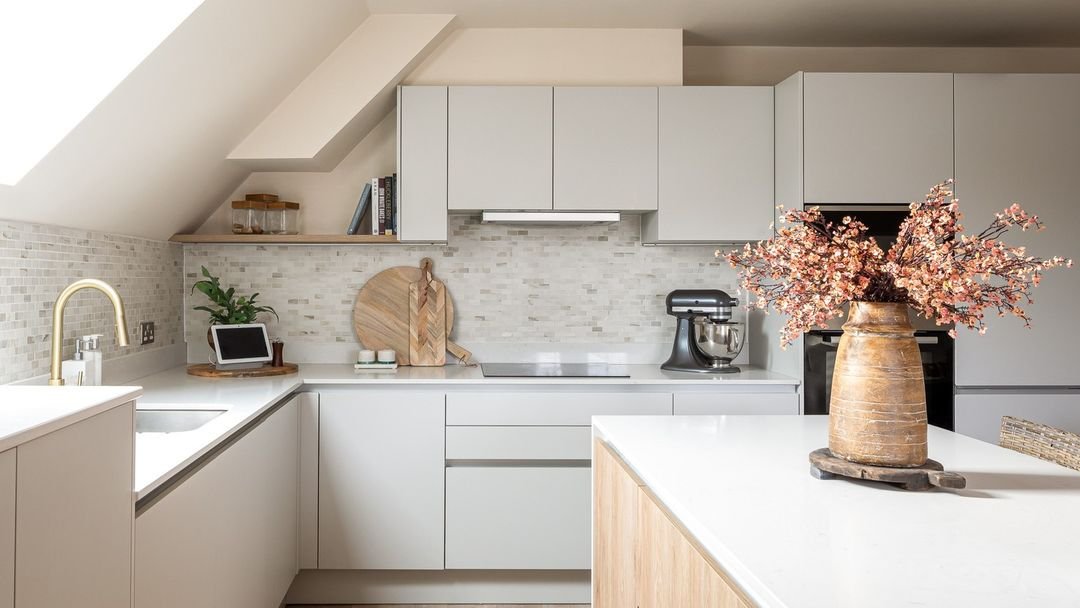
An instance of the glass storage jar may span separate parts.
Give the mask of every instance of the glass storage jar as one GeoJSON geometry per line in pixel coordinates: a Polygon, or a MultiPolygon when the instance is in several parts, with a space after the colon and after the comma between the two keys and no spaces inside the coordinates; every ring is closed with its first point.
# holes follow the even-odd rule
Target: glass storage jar
{"type": "Polygon", "coordinates": [[[245,201],[232,201],[232,231],[236,234],[263,234],[265,230],[266,208],[267,203],[259,201],[245,201]]]}
{"type": "Polygon", "coordinates": [[[267,208],[266,227],[268,232],[272,234],[299,234],[299,203],[283,201],[266,202],[267,208]]]}

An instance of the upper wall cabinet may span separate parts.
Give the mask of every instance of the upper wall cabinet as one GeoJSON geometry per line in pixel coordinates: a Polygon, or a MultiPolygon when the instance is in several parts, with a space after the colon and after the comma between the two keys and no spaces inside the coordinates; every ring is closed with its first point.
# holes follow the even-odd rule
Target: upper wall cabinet
{"type": "Polygon", "coordinates": [[[399,198],[407,202],[401,206],[400,237],[403,242],[434,242],[447,241],[447,87],[412,86],[398,88],[398,172],[400,188],[399,198]]]}
{"type": "Polygon", "coordinates": [[[713,241],[720,242],[754,241],[771,236],[770,224],[773,220],[773,87],[661,87],[659,91],[659,122],[658,163],[659,197],[657,213],[647,215],[643,221],[643,241],[648,243],[713,241]]]}
{"type": "MultiPolygon", "coordinates": [[[[1013,75],[957,74],[955,82],[956,126],[956,192],[969,230],[977,230],[993,221],[993,214],[1018,201],[1046,223],[1044,232],[1013,232],[1005,240],[1011,244],[1027,246],[1033,255],[1080,259],[1080,214],[1078,210],[1080,175],[1075,164],[1080,157],[1080,75],[1013,75]]],[[[1036,303],[1024,306],[1033,321],[1029,330],[1018,319],[988,316],[988,332],[981,336],[969,331],[960,331],[956,343],[956,384],[962,386],[1025,385],[1080,385],[1080,372],[1075,361],[1076,336],[1080,334],[1080,319],[1074,310],[1080,295],[1080,283],[1073,270],[1049,271],[1033,294],[1036,303]],[[1022,353],[1021,365],[1004,353],[1022,353]]]]}
{"type": "Polygon", "coordinates": [[[552,206],[552,102],[553,87],[502,86],[453,87],[448,89],[448,170],[447,174],[448,206],[449,210],[550,210],[552,206]]]}
{"type": "Polygon", "coordinates": [[[953,74],[923,73],[808,73],[794,76],[803,78],[804,196],[802,201],[776,201],[790,207],[800,204],[852,204],[905,203],[923,198],[929,187],[953,176],[953,74]]]}
{"type": "Polygon", "coordinates": [[[657,87],[555,87],[554,95],[554,208],[562,210],[603,210],[648,211],[657,209],[657,87]]]}

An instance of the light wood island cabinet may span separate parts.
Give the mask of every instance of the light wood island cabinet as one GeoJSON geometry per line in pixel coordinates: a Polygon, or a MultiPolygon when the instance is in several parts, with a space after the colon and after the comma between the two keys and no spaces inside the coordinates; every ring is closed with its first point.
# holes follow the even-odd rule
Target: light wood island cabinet
{"type": "Polygon", "coordinates": [[[599,440],[594,440],[594,489],[593,608],[748,608],[752,605],[705,554],[608,447],[599,440]]]}

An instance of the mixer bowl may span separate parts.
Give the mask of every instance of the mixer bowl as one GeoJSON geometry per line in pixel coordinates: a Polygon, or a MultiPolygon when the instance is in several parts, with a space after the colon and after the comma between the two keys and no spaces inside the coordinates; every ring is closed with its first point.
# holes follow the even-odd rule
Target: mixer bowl
{"type": "Polygon", "coordinates": [[[731,361],[739,355],[745,343],[745,324],[741,322],[714,322],[699,317],[695,322],[694,341],[701,352],[712,360],[713,367],[725,367],[730,365],[731,361]]]}

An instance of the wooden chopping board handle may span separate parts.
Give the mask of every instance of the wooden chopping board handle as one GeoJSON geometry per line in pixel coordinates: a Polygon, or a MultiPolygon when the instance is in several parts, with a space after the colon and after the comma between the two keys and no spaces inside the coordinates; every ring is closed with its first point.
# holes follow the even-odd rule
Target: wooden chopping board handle
{"type": "MultiPolygon", "coordinates": [[[[432,273],[433,261],[429,258],[424,257],[421,261],[420,265],[421,273],[421,279],[418,288],[418,310],[425,311],[433,278],[432,273]]],[[[423,347],[427,342],[428,335],[427,328],[427,322],[423,322],[418,325],[416,341],[418,346],[423,347]]]]}

